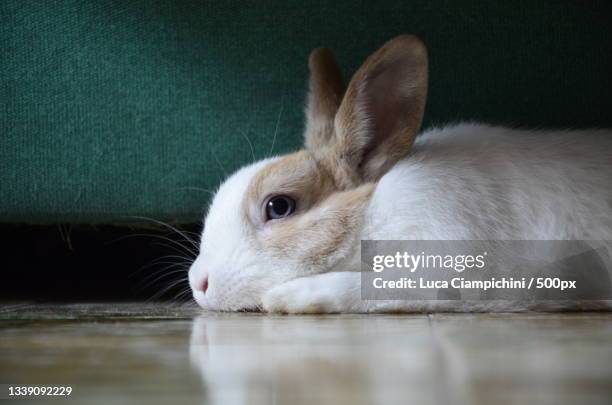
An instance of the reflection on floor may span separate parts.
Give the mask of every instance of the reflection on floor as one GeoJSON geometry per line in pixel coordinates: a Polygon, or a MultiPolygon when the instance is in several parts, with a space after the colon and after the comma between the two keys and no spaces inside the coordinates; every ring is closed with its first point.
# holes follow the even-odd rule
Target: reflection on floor
{"type": "Polygon", "coordinates": [[[192,308],[178,308],[155,304],[58,305],[0,305],[0,384],[35,385],[69,385],[74,388],[70,398],[57,398],[53,403],[104,404],[112,403],[173,404],[317,404],[609,404],[612,397],[612,314],[387,315],[273,316],[258,314],[203,314],[192,308]]]}

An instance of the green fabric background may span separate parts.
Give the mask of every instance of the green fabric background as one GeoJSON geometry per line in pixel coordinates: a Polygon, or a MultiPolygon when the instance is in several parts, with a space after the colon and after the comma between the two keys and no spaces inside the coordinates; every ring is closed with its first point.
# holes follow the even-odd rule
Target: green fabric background
{"type": "Polygon", "coordinates": [[[197,188],[214,189],[227,173],[252,160],[248,137],[258,159],[271,153],[273,132],[278,128],[273,153],[287,152],[300,146],[304,99],[307,87],[307,56],[312,48],[324,45],[333,49],[348,78],[366,56],[391,37],[403,33],[416,33],[427,43],[430,54],[430,91],[424,126],[467,119],[534,127],[569,127],[612,126],[612,1],[473,1],[469,0],[323,1],[41,1],[3,0],[0,4],[0,222],[133,223],[132,214],[179,222],[199,221],[210,196],[197,188]]]}

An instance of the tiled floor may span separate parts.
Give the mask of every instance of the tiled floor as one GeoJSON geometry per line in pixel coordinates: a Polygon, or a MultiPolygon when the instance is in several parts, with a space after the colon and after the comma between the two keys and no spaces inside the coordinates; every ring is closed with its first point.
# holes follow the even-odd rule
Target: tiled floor
{"type": "Polygon", "coordinates": [[[151,304],[105,304],[60,306],[0,305],[0,384],[72,385],[72,396],[52,403],[92,404],[125,403],[160,404],[286,404],[488,404],[612,404],[612,314],[446,315],[389,315],[271,316],[259,314],[202,314],[193,309],[151,304]]]}

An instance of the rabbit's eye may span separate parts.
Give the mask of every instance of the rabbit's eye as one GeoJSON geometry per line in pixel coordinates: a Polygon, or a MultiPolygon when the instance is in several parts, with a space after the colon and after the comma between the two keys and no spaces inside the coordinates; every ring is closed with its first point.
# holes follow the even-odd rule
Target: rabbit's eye
{"type": "Polygon", "coordinates": [[[278,219],[286,217],[290,215],[294,212],[296,203],[293,199],[287,196],[282,195],[273,197],[267,202],[266,207],[266,220],[274,219],[278,219]]]}

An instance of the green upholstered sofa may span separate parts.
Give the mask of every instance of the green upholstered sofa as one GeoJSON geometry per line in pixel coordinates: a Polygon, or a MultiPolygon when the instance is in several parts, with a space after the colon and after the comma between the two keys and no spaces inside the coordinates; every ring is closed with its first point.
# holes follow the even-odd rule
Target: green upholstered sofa
{"type": "Polygon", "coordinates": [[[430,57],[430,90],[424,127],[460,120],[481,120],[493,123],[534,127],[612,127],[612,1],[475,0],[309,1],[207,1],[91,0],[41,1],[3,0],[0,4],[0,223],[133,223],[138,215],[180,223],[199,221],[214,189],[225,175],[250,160],[300,147],[304,102],[307,86],[307,56],[317,46],[332,47],[347,79],[367,55],[388,39],[404,32],[419,35],[428,46],[430,57]]]}

